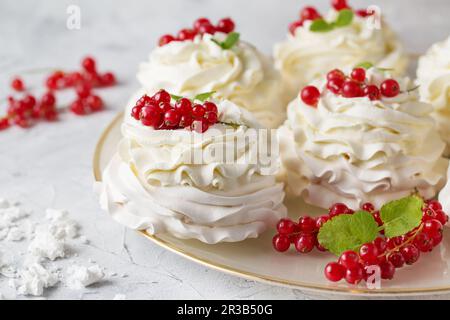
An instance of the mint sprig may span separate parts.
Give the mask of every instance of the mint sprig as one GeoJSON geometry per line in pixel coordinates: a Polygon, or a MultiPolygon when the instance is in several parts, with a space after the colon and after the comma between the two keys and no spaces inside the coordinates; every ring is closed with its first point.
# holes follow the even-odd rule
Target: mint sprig
{"type": "Polygon", "coordinates": [[[170,94],[171,98],[176,101],[177,101],[177,102],[183,98],[182,96],[174,95],[175,94],[170,94]]]}
{"type": "Polygon", "coordinates": [[[223,49],[226,50],[232,49],[234,45],[238,42],[240,38],[240,34],[236,32],[232,32],[228,34],[225,40],[221,42],[213,38],[211,38],[211,42],[212,41],[223,49]]]}
{"type": "Polygon", "coordinates": [[[381,207],[380,216],[383,222],[385,236],[389,238],[403,235],[412,230],[420,225],[422,217],[422,208],[424,203],[422,199],[416,196],[411,196],[390,202],[381,207]]]}
{"type": "Polygon", "coordinates": [[[215,93],[217,92],[215,91],[210,91],[212,92],[207,92],[196,95],[193,100],[198,100],[202,102],[206,101],[208,99],[215,93]]]}
{"type": "Polygon", "coordinates": [[[310,26],[310,31],[315,32],[328,32],[333,30],[336,28],[346,27],[352,23],[354,16],[354,14],[352,10],[348,9],[344,9],[344,10],[339,11],[338,15],[335,21],[330,23],[326,21],[322,18],[314,20],[310,26]]]}
{"type": "Polygon", "coordinates": [[[374,65],[373,63],[368,61],[363,61],[365,62],[362,62],[356,65],[355,68],[363,68],[367,70],[375,66],[374,65]]]}
{"type": "Polygon", "coordinates": [[[423,200],[417,196],[411,196],[389,202],[382,206],[380,211],[380,215],[383,225],[379,227],[374,217],[369,213],[365,211],[359,211],[351,215],[347,214],[338,215],[325,223],[320,229],[318,236],[318,240],[320,244],[331,252],[339,256],[343,252],[347,250],[358,251],[360,246],[366,243],[372,242],[378,235],[379,231],[384,230],[385,236],[389,238],[400,236],[405,234],[411,231],[420,225],[422,217],[423,200]]]}
{"type": "Polygon", "coordinates": [[[345,214],[339,215],[328,221],[321,227],[317,237],[320,244],[334,254],[338,255],[347,250],[358,250],[361,245],[372,241],[378,236],[378,225],[377,223],[371,214],[365,211],[359,211],[352,214],[345,214]]]}

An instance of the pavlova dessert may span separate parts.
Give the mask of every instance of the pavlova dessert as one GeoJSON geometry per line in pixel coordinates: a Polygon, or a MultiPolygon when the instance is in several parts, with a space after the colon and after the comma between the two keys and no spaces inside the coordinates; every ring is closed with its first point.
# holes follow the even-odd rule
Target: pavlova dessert
{"type": "Polygon", "coordinates": [[[376,209],[388,201],[417,192],[426,199],[434,197],[446,181],[445,174],[449,161],[442,157],[445,145],[439,135],[431,116],[432,106],[419,100],[417,88],[406,78],[394,79],[387,73],[369,65],[353,69],[348,75],[337,69],[329,72],[324,80],[319,80],[301,90],[300,96],[288,105],[288,120],[279,130],[280,150],[285,178],[289,190],[296,195],[302,195],[307,202],[325,208],[334,203],[343,202],[350,207],[355,208],[366,202],[374,203],[376,209]]]}
{"type": "Polygon", "coordinates": [[[450,37],[444,41],[434,44],[425,55],[420,58],[417,73],[417,81],[420,86],[419,91],[422,99],[432,104],[434,108],[432,115],[436,121],[442,138],[447,144],[446,156],[450,156],[450,37]]]}
{"type": "Polygon", "coordinates": [[[300,13],[300,19],[292,23],[289,27],[289,32],[286,40],[276,45],[274,51],[276,67],[281,71],[286,86],[291,94],[291,98],[294,97],[299,88],[308,84],[313,80],[323,75],[329,70],[336,68],[354,67],[356,63],[366,61],[374,62],[379,67],[392,69],[397,74],[402,74],[407,68],[407,58],[400,42],[390,28],[381,18],[380,13],[374,8],[359,10],[352,10],[345,0],[333,0],[331,9],[324,17],[313,7],[304,7],[300,13]]]}
{"type": "Polygon", "coordinates": [[[272,130],[264,129],[249,112],[228,100],[210,100],[210,94],[201,94],[191,99],[172,96],[163,89],[152,96],[144,95],[126,113],[122,128],[123,138],[120,142],[117,152],[103,173],[103,182],[101,188],[101,205],[117,221],[132,229],[144,230],[151,234],[168,233],[183,239],[197,239],[206,243],[233,242],[256,237],[287,214],[283,204],[284,194],[282,183],[277,183],[274,175],[278,169],[276,135],[271,135],[272,130]]]}
{"type": "Polygon", "coordinates": [[[285,119],[285,107],[287,102],[284,98],[280,72],[276,71],[271,60],[260,52],[252,45],[239,39],[239,34],[234,32],[235,24],[230,18],[221,19],[218,24],[214,26],[206,17],[196,20],[192,29],[182,29],[177,36],[167,35],[162,36],[159,41],[159,46],[152,51],[148,61],[141,64],[137,77],[144,89],[137,94],[151,93],[163,88],[174,94],[182,96],[193,96],[200,93],[214,91],[217,98],[229,100],[252,112],[261,123],[267,127],[274,128],[281,124],[285,119]]]}

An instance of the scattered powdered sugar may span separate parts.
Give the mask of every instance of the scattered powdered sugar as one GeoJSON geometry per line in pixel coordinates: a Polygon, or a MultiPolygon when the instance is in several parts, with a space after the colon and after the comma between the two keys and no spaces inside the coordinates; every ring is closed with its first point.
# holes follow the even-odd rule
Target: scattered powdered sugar
{"type": "Polygon", "coordinates": [[[126,295],[124,294],[116,294],[113,298],[113,300],[126,300],[126,295]]]}
{"type": "Polygon", "coordinates": [[[105,276],[105,275],[102,269],[99,265],[93,265],[88,267],[75,265],[71,265],[67,270],[67,276],[65,282],[68,287],[75,290],[84,288],[89,286],[102,280],[105,276]]]}
{"type": "Polygon", "coordinates": [[[65,210],[47,209],[45,219],[36,225],[29,217],[33,213],[21,209],[17,203],[12,204],[8,200],[0,198],[0,241],[10,241],[19,242],[26,239],[30,241],[27,247],[26,254],[19,252],[12,252],[15,261],[19,256],[24,255],[22,262],[17,269],[13,266],[19,263],[16,261],[6,262],[0,251],[0,275],[10,278],[9,285],[18,295],[42,296],[45,290],[58,284],[64,273],[66,275],[64,282],[69,288],[80,290],[104,279],[106,274],[98,264],[87,267],[72,264],[63,272],[55,266],[53,261],[64,258],[77,257],[77,253],[67,254],[66,242],[79,237],[79,242],[86,244],[90,243],[85,236],[79,236],[79,226],[77,222],[69,217],[69,213],[65,210]]]}

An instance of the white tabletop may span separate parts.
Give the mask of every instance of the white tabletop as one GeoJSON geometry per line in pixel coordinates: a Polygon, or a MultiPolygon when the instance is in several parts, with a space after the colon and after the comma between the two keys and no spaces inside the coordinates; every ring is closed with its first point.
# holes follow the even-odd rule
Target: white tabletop
{"type": "MultiPolygon", "coordinates": [[[[221,273],[196,264],[158,247],[134,232],[126,230],[111,220],[107,214],[101,211],[92,189],[93,179],[91,161],[96,142],[103,129],[118,111],[122,110],[129,96],[138,86],[135,75],[139,62],[145,59],[161,34],[169,32],[174,33],[200,16],[208,16],[215,20],[228,15],[234,17],[243,38],[270,54],[273,43],[284,38],[288,23],[296,17],[298,10],[308,1],[245,0],[224,0],[105,1],[72,0],[56,1],[28,1],[2,0],[0,4],[0,98],[6,97],[11,76],[24,70],[46,67],[75,68],[83,54],[91,54],[98,58],[101,70],[111,69],[116,73],[121,83],[117,87],[98,91],[107,102],[108,110],[89,117],[77,117],[67,114],[56,124],[40,124],[28,130],[13,128],[0,133],[0,197],[20,201],[24,207],[33,209],[35,217],[43,214],[45,207],[67,208],[82,227],[81,233],[91,241],[88,245],[78,244],[70,249],[72,258],[58,262],[62,266],[75,262],[87,265],[90,258],[110,272],[118,275],[83,291],[73,291],[61,285],[46,292],[45,297],[52,299],[109,299],[120,292],[130,299],[307,299],[326,296],[257,283],[221,273]],[[66,27],[66,9],[71,3],[81,7],[81,29],[69,31],[66,27]]],[[[409,52],[422,52],[434,42],[444,39],[450,34],[449,0],[377,0],[378,4],[393,28],[398,32],[409,52]]],[[[0,252],[14,254],[24,250],[25,244],[0,242],[0,252]]],[[[8,279],[0,276],[0,293],[10,297],[13,293],[7,285],[8,279]]],[[[24,80],[39,88],[42,75],[28,75],[24,80]]],[[[328,6],[328,0],[314,0],[322,10],[328,6]]],[[[352,1],[356,8],[367,5],[367,1],[352,1]]],[[[2,100],[1,110],[6,109],[2,100]]]]}

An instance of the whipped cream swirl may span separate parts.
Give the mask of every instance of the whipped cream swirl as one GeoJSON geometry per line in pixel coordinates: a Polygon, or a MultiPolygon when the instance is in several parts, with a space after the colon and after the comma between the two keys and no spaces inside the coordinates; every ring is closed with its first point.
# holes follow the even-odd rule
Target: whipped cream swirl
{"type": "Polygon", "coordinates": [[[288,101],[284,99],[284,92],[279,72],[273,66],[272,61],[261,53],[254,47],[241,40],[229,50],[225,50],[212,41],[213,38],[221,42],[227,36],[221,32],[214,35],[206,34],[202,36],[198,35],[193,41],[173,42],[167,45],[154,49],[149,58],[148,62],[142,63],[137,76],[143,87],[148,92],[155,92],[162,88],[173,94],[192,97],[199,93],[216,91],[215,97],[221,99],[227,99],[253,112],[259,121],[267,127],[275,128],[285,120],[285,107],[288,101]]]}
{"type": "Polygon", "coordinates": [[[277,158],[271,163],[256,161],[262,151],[251,144],[257,143],[258,137],[252,133],[262,128],[249,112],[239,108],[231,102],[225,100],[218,103],[220,121],[229,123],[242,124],[236,128],[219,122],[203,134],[182,129],[178,130],[155,130],[143,126],[129,116],[128,109],[122,128],[123,138],[119,145],[117,153],[103,173],[103,182],[100,189],[102,207],[110,213],[115,220],[133,229],[144,230],[152,234],[169,233],[180,238],[193,238],[208,243],[239,241],[256,237],[268,228],[274,226],[278,219],[286,215],[286,209],[283,204],[284,195],[283,184],[276,182],[275,174],[278,169],[277,158]],[[196,155],[201,157],[201,162],[192,159],[196,155]],[[225,162],[221,152],[225,152],[227,157],[225,162]],[[241,139],[247,135],[248,139],[241,139]]]}
{"type": "Polygon", "coordinates": [[[434,108],[433,116],[438,124],[438,128],[441,134],[442,139],[447,143],[446,155],[450,157],[450,37],[444,41],[434,44],[427,52],[426,54],[419,59],[417,74],[417,82],[420,86],[419,91],[422,99],[432,104],[434,108]]]}
{"type": "MultiPolygon", "coordinates": [[[[370,101],[367,97],[355,98],[344,98],[325,90],[325,82],[316,83],[323,93],[316,109],[306,105],[299,99],[294,100],[288,107],[288,120],[278,131],[284,177],[287,182],[288,190],[297,195],[303,195],[306,201],[314,205],[326,208],[337,202],[343,202],[355,209],[365,202],[372,202],[377,208],[388,201],[408,195],[416,190],[426,198],[434,197],[445,182],[445,173],[449,162],[441,156],[446,145],[440,138],[430,114],[432,110],[431,105],[419,101],[417,91],[404,92],[413,85],[406,78],[399,81],[402,93],[393,98],[384,98],[379,101],[370,101]]],[[[372,68],[367,72],[370,83],[379,85],[384,79],[384,75],[372,68]]]]}
{"type": "MultiPolygon", "coordinates": [[[[311,21],[306,21],[303,26],[297,28],[294,35],[289,33],[286,40],[276,45],[274,49],[275,63],[277,68],[281,71],[283,78],[292,98],[297,94],[300,88],[335,68],[350,68],[362,62],[369,61],[380,67],[394,69],[397,74],[403,74],[407,66],[407,58],[401,44],[391,29],[382,20],[380,29],[372,27],[371,18],[363,18],[355,15],[351,24],[345,27],[336,28],[328,32],[310,32],[311,21]]],[[[338,14],[336,10],[331,10],[326,17],[326,21],[334,21],[338,14]]]]}

